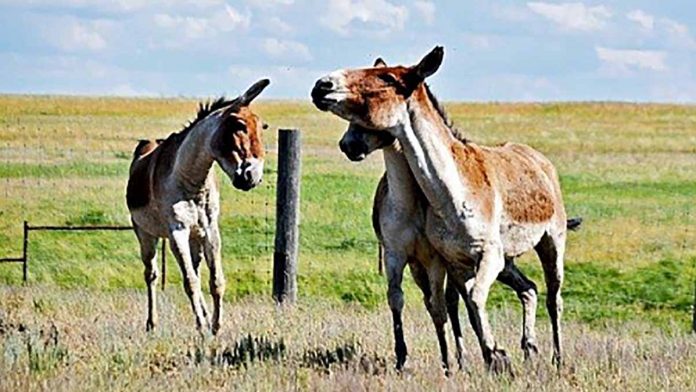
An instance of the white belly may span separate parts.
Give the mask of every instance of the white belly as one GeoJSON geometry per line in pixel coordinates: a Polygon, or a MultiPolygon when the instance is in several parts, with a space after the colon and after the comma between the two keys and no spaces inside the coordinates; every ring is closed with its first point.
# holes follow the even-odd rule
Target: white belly
{"type": "Polygon", "coordinates": [[[548,227],[548,223],[530,224],[521,225],[509,222],[506,222],[501,225],[500,231],[505,255],[511,257],[516,257],[532,249],[537,244],[548,227]]]}

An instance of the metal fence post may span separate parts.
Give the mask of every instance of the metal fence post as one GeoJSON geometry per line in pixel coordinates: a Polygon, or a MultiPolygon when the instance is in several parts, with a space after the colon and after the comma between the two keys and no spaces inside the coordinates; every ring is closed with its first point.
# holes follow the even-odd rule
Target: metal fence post
{"type": "MultiPolygon", "coordinates": [[[[22,268],[23,282],[25,285],[28,281],[28,257],[29,235],[31,231],[100,231],[104,230],[109,231],[129,231],[134,230],[132,226],[97,225],[93,226],[71,226],[43,225],[38,225],[30,226],[26,219],[23,223],[23,234],[22,253],[21,257],[4,257],[0,258],[0,263],[22,263],[22,268]]],[[[163,269],[165,261],[163,253],[163,269]]],[[[164,288],[164,282],[163,280],[162,288],[164,288]]],[[[165,248],[163,242],[163,252],[165,248]]]]}
{"type": "Polygon", "coordinates": [[[297,297],[297,265],[299,238],[299,225],[301,153],[300,131],[295,129],[279,129],[278,136],[278,171],[276,195],[276,220],[275,247],[273,265],[273,297],[278,304],[295,302],[297,297]]]}
{"type": "Polygon", "coordinates": [[[693,313],[692,326],[692,330],[695,334],[696,332],[696,279],[694,282],[694,296],[693,313]]]}
{"type": "Polygon", "coordinates": [[[161,258],[161,267],[162,271],[161,284],[161,290],[163,291],[165,290],[166,276],[166,239],[162,239],[161,258]]]}
{"type": "Polygon", "coordinates": [[[23,251],[22,255],[23,263],[23,282],[26,284],[28,280],[28,243],[29,229],[28,222],[25,220],[23,223],[23,251]]]}

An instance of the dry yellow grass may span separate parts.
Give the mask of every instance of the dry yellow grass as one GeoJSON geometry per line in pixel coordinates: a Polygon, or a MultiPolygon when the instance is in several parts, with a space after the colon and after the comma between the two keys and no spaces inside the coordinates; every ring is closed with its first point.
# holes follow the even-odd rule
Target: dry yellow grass
{"type": "Polygon", "coordinates": [[[184,295],[177,289],[163,293],[161,328],[151,335],[144,332],[144,294],[130,291],[106,293],[89,290],[66,291],[42,286],[23,288],[1,288],[0,295],[3,305],[0,317],[0,391],[37,390],[67,391],[82,390],[352,390],[472,390],[479,391],[516,390],[650,391],[661,390],[684,391],[696,389],[696,339],[676,332],[657,331],[642,323],[631,323],[600,331],[575,323],[567,323],[565,329],[566,365],[559,375],[550,363],[550,334],[544,322],[539,330],[541,354],[531,363],[523,363],[518,345],[519,309],[494,312],[496,333],[512,355],[516,377],[511,379],[493,377],[485,372],[473,335],[467,327],[466,340],[468,370],[445,378],[440,368],[433,329],[418,298],[409,298],[405,316],[405,333],[411,351],[405,374],[397,374],[392,368],[391,320],[385,305],[376,311],[322,301],[301,301],[295,309],[276,309],[268,299],[248,299],[225,305],[227,314],[221,334],[217,338],[197,336],[184,295]],[[247,362],[247,366],[237,367],[218,362],[220,353],[248,335],[285,343],[285,355],[278,361],[247,362]],[[303,358],[308,351],[332,349],[352,344],[359,348],[354,359],[328,367],[312,366],[303,358]]]}

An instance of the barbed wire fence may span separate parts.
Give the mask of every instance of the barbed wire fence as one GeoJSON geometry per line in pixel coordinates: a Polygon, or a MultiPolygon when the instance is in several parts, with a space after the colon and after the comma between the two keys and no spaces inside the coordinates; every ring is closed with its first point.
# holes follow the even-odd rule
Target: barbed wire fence
{"type": "MultiPolygon", "coordinates": [[[[124,104],[128,100],[110,99],[94,99],[91,103],[96,114],[87,115],[53,102],[51,98],[41,98],[30,114],[22,113],[0,117],[0,132],[3,136],[0,159],[3,165],[3,188],[0,194],[4,199],[0,205],[0,262],[21,263],[29,259],[28,269],[0,263],[0,268],[13,270],[2,278],[4,283],[20,283],[26,275],[30,282],[56,282],[67,285],[82,285],[89,280],[103,281],[105,287],[118,287],[135,282],[135,287],[142,287],[142,265],[135,236],[122,228],[110,234],[92,230],[65,230],[58,227],[130,227],[128,213],[125,203],[125,188],[132,151],[139,138],[164,138],[193,115],[194,102],[185,101],[142,119],[136,116],[132,119],[109,109],[110,104],[124,104]],[[104,266],[112,271],[108,274],[95,270],[104,266]]],[[[241,192],[233,189],[225,175],[217,176],[222,193],[221,229],[223,233],[223,259],[229,292],[236,297],[260,291],[270,295],[272,289],[275,219],[275,205],[278,155],[274,131],[269,129],[266,133],[267,161],[264,182],[251,192],[241,192]]],[[[167,248],[166,282],[177,285],[181,279],[178,267],[167,248]]],[[[308,277],[322,265],[309,258],[300,261],[300,276],[308,277]]],[[[686,239],[693,238],[693,229],[687,227],[682,246],[682,259],[686,260],[690,245],[686,239]]],[[[693,328],[696,333],[696,282],[694,282],[693,328]]],[[[625,302],[636,299],[615,292],[612,298],[625,302]]],[[[662,305],[644,298],[641,303],[654,307],[662,305]]],[[[692,221],[692,216],[686,215],[686,221],[692,221]]],[[[67,105],[80,104],[78,100],[67,105]]]]}
{"type": "MultiPolygon", "coordinates": [[[[148,116],[130,118],[108,107],[131,104],[128,99],[107,98],[72,99],[67,105],[89,105],[87,109],[70,109],[46,97],[21,104],[33,106],[30,115],[22,113],[0,119],[0,131],[7,137],[3,143],[0,158],[4,168],[3,204],[0,210],[0,234],[4,243],[0,250],[0,268],[9,268],[12,272],[3,274],[5,283],[30,282],[56,282],[68,286],[78,286],[89,280],[101,281],[102,287],[138,284],[142,278],[142,264],[136,239],[131,230],[129,215],[125,202],[125,189],[132,152],[139,139],[152,139],[165,137],[194,114],[195,103],[181,100],[173,109],[182,115],[172,113],[171,107],[162,112],[150,113],[161,109],[157,102],[151,107],[133,108],[137,112],[148,116]],[[16,269],[4,263],[22,264],[22,269],[16,269]],[[96,265],[101,265],[101,278],[95,274],[96,265]]],[[[217,173],[221,191],[221,228],[223,236],[223,264],[234,295],[242,295],[264,286],[269,296],[271,291],[274,217],[276,151],[273,136],[266,143],[269,160],[266,164],[266,178],[258,188],[248,192],[234,191],[223,172],[217,173]]],[[[159,248],[159,253],[166,256],[162,282],[177,283],[181,280],[176,263],[169,250],[163,246],[159,248]]]]}

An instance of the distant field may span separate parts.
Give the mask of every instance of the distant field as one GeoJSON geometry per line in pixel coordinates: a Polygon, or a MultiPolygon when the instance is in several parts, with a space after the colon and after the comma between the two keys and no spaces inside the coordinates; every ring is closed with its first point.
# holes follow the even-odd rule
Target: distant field
{"type": "MultiPolygon", "coordinates": [[[[472,139],[483,144],[512,140],[529,144],[545,153],[560,169],[568,214],[586,219],[581,231],[569,235],[565,287],[566,319],[597,326],[627,319],[665,328],[675,324],[688,328],[696,271],[696,106],[585,103],[577,104],[450,104],[446,106],[456,125],[472,139]]],[[[247,194],[235,190],[221,176],[223,255],[228,283],[227,300],[234,301],[247,296],[269,296],[274,222],[276,127],[297,127],[303,131],[303,155],[300,296],[307,300],[355,303],[367,309],[386,308],[384,280],[376,272],[377,249],[369,218],[374,189],[383,169],[380,153],[361,164],[349,163],[335,146],[346,125],[331,115],[318,112],[309,103],[263,101],[254,108],[271,127],[264,136],[269,153],[265,185],[247,194]]],[[[124,192],[131,152],[138,139],[164,137],[194,116],[197,102],[181,99],[137,99],[4,96],[0,100],[0,256],[20,255],[21,223],[24,218],[35,224],[129,224],[124,192]]],[[[84,234],[34,233],[30,249],[30,284],[71,289],[110,290],[133,287],[143,292],[142,267],[132,232],[84,234]]],[[[22,282],[19,265],[0,265],[0,284],[14,286],[22,282]]],[[[497,306],[517,306],[515,295],[496,285],[491,302],[497,306]]],[[[539,265],[533,256],[525,256],[519,263],[538,283],[544,292],[539,265]]],[[[172,294],[181,295],[179,271],[170,256],[168,275],[172,294]]],[[[421,300],[410,279],[406,279],[407,302],[420,310],[421,300]]]]}

